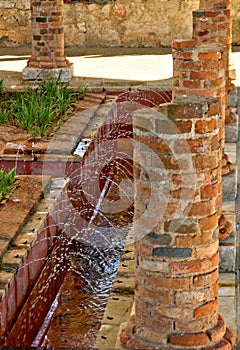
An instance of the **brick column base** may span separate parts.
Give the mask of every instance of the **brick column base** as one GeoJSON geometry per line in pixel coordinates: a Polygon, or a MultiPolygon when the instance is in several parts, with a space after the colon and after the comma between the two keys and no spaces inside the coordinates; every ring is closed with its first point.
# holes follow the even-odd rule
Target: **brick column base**
{"type": "Polygon", "coordinates": [[[163,340],[158,332],[149,331],[149,329],[143,327],[139,327],[135,321],[135,316],[132,315],[125,329],[121,333],[120,337],[122,350],[126,349],[159,350],[184,350],[188,349],[209,350],[231,350],[235,342],[235,337],[232,331],[228,329],[222,317],[218,314],[218,320],[216,326],[206,331],[194,333],[169,333],[168,338],[164,338],[165,344],[161,344],[163,340]]]}

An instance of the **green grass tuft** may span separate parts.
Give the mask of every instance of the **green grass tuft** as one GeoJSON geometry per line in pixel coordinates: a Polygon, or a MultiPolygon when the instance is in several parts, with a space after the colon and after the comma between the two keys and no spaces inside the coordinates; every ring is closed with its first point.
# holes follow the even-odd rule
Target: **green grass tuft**
{"type": "Polygon", "coordinates": [[[56,80],[53,79],[48,81],[40,82],[37,88],[33,89],[29,87],[25,88],[23,92],[4,92],[3,85],[3,81],[0,81],[0,123],[7,123],[12,125],[19,126],[28,132],[33,137],[49,136],[52,133],[59,127],[69,114],[70,107],[77,101],[84,98],[88,91],[87,87],[81,87],[76,91],[70,89],[58,79],[56,80]]]}
{"type": "Polygon", "coordinates": [[[0,202],[10,193],[15,186],[15,181],[16,171],[15,167],[8,172],[8,173],[3,169],[0,170],[0,202]]]}

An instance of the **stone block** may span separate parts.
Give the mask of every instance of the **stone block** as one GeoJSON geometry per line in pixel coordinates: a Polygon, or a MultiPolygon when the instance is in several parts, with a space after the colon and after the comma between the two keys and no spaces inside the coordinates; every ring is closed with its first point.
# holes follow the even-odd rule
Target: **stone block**
{"type": "Polygon", "coordinates": [[[238,131],[239,121],[237,117],[237,120],[232,121],[226,124],[225,125],[225,142],[228,143],[237,142],[238,140],[238,131]]]}
{"type": "Polygon", "coordinates": [[[219,265],[219,271],[222,272],[234,272],[236,267],[236,248],[235,244],[229,243],[224,243],[222,242],[219,247],[220,256],[219,265]]]}
{"type": "Polygon", "coordinates": [[[114,346],[118,335],[119,329],[119,325],[109,325],[103,324],[100,329],[99,334],[97,338],[95,343],[94,348],[99,349],[111,350],[115,348],[115,346],[114,346]]]}
{"type": "Polygon", "coordinates": [[[125,321],[130,316],[133,304],[133,300],[132,296],[127,296],[119,294],[113,293],[110,297],[108,301],[107,307],[105,310],[104,316],[102,322],[103,325],[118,325],[125,321]]]}
{"type": "Polygon", "coordinates": [[[124,260],[126,261],[121,260],[121,261],[118,268],[118,276],[133,276],[134,274],[134,272],[135,260],[124,260]]]}
{"type": "Polygon", "coordinates": [[[236,199],[237,193],[237,173],[236,169],[231,173],[222,177],[222,186],[223,190],[222,193],[222,197],[223,201],[232,201],[236,199]]]}
{"type": "Polygon", "coordinates": [[[52,68],[46,69],[48,68],[43,68],[25,67],[22,72],[22,76],[23,80],[32,80],[36,81],[40,80],[58,79],[60,77],[61,82],[68,82],[72,79],[73,73],[73,64],[70,64],[70,65],[66,67],[56,68],[52,68]]]}
{"type": "Polygon", "coordinates": [[[113,291],[119,293],[126,294],[131,293],[129,294],[134,293],[134,276],[129,277],[123,276],[117,276],[113,284],[113,291]]]}

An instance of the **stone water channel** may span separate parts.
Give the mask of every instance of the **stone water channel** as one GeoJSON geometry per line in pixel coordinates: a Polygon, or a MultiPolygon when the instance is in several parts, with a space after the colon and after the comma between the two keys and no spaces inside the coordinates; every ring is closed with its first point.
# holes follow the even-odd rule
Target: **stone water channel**
{"type": "MultiPolygon", "coordinates": [[[[93,348],[100,328],[104,312],[123,250],[126,238],[130,231],[133,214],[132,124],[131,119],[133,111],[139,108],[154,107],[171,100],[171,94],[168,90],[157,92],[141,92],[115,93],[91,97],[61,129],[53,140],[38,141],[29,145],[28,141],[22,145],[12,142],[6,143],[1,162],[7,169],[16,166],[19,174],[52,176],[56,183],[52,190],[52,196],[63,192],[54,212],[54,221],[48,225],[58,225],[58,235],[55,246],[45,265],[37,282],[9,333],[3,345],[14,346],[85,348],[93,348]]],[[[44,255],[38,259],[45,259],[44,255]]]]}

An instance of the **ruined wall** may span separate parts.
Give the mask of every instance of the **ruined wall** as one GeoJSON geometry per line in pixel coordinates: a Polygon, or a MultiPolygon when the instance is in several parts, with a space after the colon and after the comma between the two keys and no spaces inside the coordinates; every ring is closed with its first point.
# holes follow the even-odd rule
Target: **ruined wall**
{"type": "MultiPolygon", "coordinates": [[[[104,5],[92,4],[85,5],[80,3],[65,4],[65,45],[70,46],[75,45],[85,47],[107,46],[142,47],[148,47],[171,46],[172,39],[183,38],[190,38],[192,34],[192,11],[199,8],[199,0],[116,0],[116,2],[111,2],[104,5]]],[[[31,25],[30,0],[0,0],[0,47],[9,46],[17,46],[31,44],[31,25]]],[[[240,4],[239,0],[233,0],[233,40],[234,44],[240,44],[240,4]]]]}
{"type": "Polygon", "coordinates": [[[233,25],[233,31],[232,40],[234,44],[240,45],[240,1],[238,0],[232,0],[232,7],[233,25]]]}
{"type": "Polygon", "coordinates": [[[17,46],[26,44],[31,42],[31,21],[30,4],[30,0],[0,0],[0,47],[9,46],[17,46]]]}

